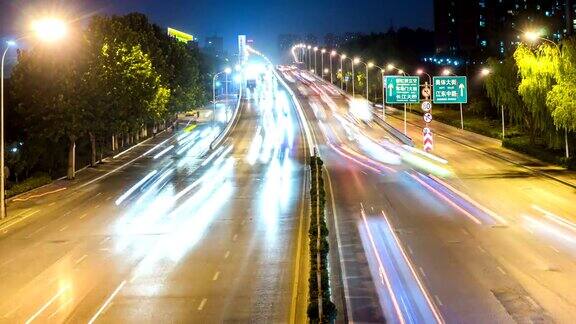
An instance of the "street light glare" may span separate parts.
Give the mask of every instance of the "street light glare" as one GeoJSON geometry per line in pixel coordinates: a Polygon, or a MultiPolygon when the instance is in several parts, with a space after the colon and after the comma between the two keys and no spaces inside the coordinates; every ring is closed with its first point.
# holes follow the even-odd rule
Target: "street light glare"
{"type": "Polygon", "coordinates": [[[537,41],[541,36],[539,32],[537,31],[528,31],[524,33],[524,36],[528,41],[533,42],[537,41]]]}
{"type": "Polygon", "coordinates": [[[6,42],[7,46],[13,47],[16,46],[16,42],[12,40],[10,40],[6,42]]]}
{"type": "Polygon", "coordinates": [[[232,70],[230,67],[226,67],[228,68],[225,68],[224,72],[227,74],[229,74],[233,71],[232,70]]]}
{"type": "Polygon", "coordinates": [[[398,74],[404,74],[404,71],[400,69],[399,71],[398,69],[398,74]]]}
{"type": "Polygon", "coordinates": [[[392,70],[396,67],[392,64],[388,64],[387,67],[388,70],[392,70]]]}
{"type": "Polygon", "coordinates": [[[481,71],[481,75],[484,76],[486,76],[490,74],[491,72],[491,70],[487,68],[483,68],[481,71]]]}
{"type": "Polygon", "coordinates": [[[346,59],[347,57],[347,55],[346,54],[342,54],[341,57],[341,59],[346,59]]]}
{"type": "Polygon", "coordinates": [[[452,74],[451,70],[447,69],[444,69],[442,72],[443,75],[448,76],[448,75],[452,74]]]}
{"type": "Polygon", "coordinates": [[[367,67],[370,68],[374,67],[374,63],[372,62],[368,62],[367,67]]]}
{"type": "Polygon", "coordinates": [[[51,42],[56,41],[62,39],[66,35],[68,30],[66,22],[60,19],[56,18],[45,18],[43,19],[37,20],[32,23],[32,29],[38,38],[43,41],[47,42],[51,42]]]}
{"type": "Polygon", "coordinates": [[[325,53],[326,51],[326,49],[321,49],[321,53],[325,53]]]}
{"type": "Polygon", "coordinates": [[[421,75],[425,72],[421,69],[419,69],[416,71],[417,75],[421,75]]]}
{"type": "Polygon", "coordinates": [[[330,54],[332,56],[334,56],[338,53],[334,50],[332,50],[330,54]]]}
{"type": "Polygon", "coordinates": [[[355,64],[361,63],[360,62],[360,58],[356,57],[356,59],[355,57],[353,61],[354,63],[355,64]]]}

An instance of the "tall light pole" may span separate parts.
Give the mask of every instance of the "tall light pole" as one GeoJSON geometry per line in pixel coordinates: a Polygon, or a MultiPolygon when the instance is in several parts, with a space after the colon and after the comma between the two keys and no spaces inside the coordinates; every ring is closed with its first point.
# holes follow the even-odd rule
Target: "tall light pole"
{"type": "Polygon", "coordinates": [[[341,78],[340,82],[341,84],[341,88],[343,91],[344,87],[344,81],[345,73],[343,67],[343,62],[347,57],[347,55],[346,54],[342,54],[340,57],[340,62],[341,78]]]}
{"type": "Polygon", "coordinates": [[[386,93],[385,84],[385,68],[377,65],[372,62],[368,62],[371,67],[375,67],[379,69],[381,73],[382,87],[382,116],[384,121],[386,120],[386,116],[385,109],[386,108],[385,103],[385,97],[386,93]]]}
{"type": "MultiPolygon", "coordinates": [[[[16,41],[25,38],[26,36],[19,38],[15,41],[8,41],[2,55],[0,71],[0,154],[0,219],[6,217],[5,194],[5,171],[4,150],[5,145],[4,108],[4,74],[5,58],[10,48],[16,46],[16,41]]],[[[58,41],[66,36],[67,32],[67,23],[62,20],[55,18],[50,17],[37,20],[32,23],[32,31],[38,40],[49,43],[58,41]]]]}
{"type": "Polygon", "coordinates": [[[309,45],[307,46],[308,58],[308,70],[312,69],[311,68],[311,45],[309,45]]]}
{"type": "MultiPolygon", "coordinates": [[[[461,102],[459,105],[460,110],[461,128],[463,130],[464,130],[463,113],[463,106],[461,102]]],[[[444,69],[442,72],[443,75],[446,76],[451,76],[449,75],[455,76],[455,74],[449,69],[444,69]]]]}
{"type": "Polygon", "coordinates": [[[357,57],[352,60],[351,59],[352,75],[352,89],[353,99],[355,96],[355,77],[354,66],[360,62],[360,59],[357,57]]]}
{"type": "Polygon", "coordinates": [[[318,47],[314,47],[313,49],[314,53],[314,73],[317,74],[318,74],[317,71],[317,57],[318,47]]]}
{"type": "MultiPolygon", "coordinates": [[[[212,124],[216,123],[215,122],[216,108],[216,80],[220,74],[226,74],[226,82],[227,80],[228,74],[232,73],[231,72],[231,68],[227,67],[223,71],[216,73],[213,77],[213,84],[212,82],[213,88],[213,109],[212,124]]],[[[227,95],[227,84],[226,86],[226,97],[227,95]]],[[[226,106],[227,104],[227,98],[225,98],[226,106]]]]}
{"type": "Polygon", "coordinates": [[[333,85],[333,62],[332,64],[333,58],[334,56],[338,54],[337,53],[335,50],[332,50],[330,54],[330,80],[333,85]]]}
{"type": "Polygon", "coordinates": [[[360,60],[360,58],[355,58],[354,63],[357,64],[363,64],[365,65],[366,73],[366,85],[365,83],[366,90],[366,98],[369,102],[369,90],[368,85],[369,87],[368,73],[369,69],[368,64],[360,60]]]}
{"type": "MultiPolygon", "coordinates": [[[[556,48],[560,57],[562,56],[562,52],[559,44],[542,36],[540,32],[534,31],[529,31],[524,33],[524,37],[529,41],[531,42],[535,42],[538,40],[542,40],[547,42],[553,44],[556,48]]],[[[566,158],[570,158],[569,146],[568,137],[568,130],[569,129],[565,128],[565,156],[566,158]]]]}
{"type": "Polygon", "coordinates": [[[0,133],[1,131],[0,158],[0,205],[1,203],[0,212],[0,220],[6,216],[5,205],[5,179],[4,150],[4,105],[4,68],[5,58],[7,53],[10,48],[16,45],[15,41],[7,41],[5,49],[2,55],[1,63],[0,96],[0,133]]]}
{"type": "MultiPolygon", "coordinates": [[[[399,75],[407,76],[407,75],[404,70],[398,68],[392,64],[388,64],[387,67],[387,68],[389,71],[396,70],[399,75]]],[[[407,135],[407,106],[405,102],[404,105],[404,134],[407,135]]]]}
{"type": "Polygon", "coordinates": [[[322,79],[324,79],[324,54],[326,53],[326,49],[322,48],[324,49],[321,49],[321,69],[322,79]]]}

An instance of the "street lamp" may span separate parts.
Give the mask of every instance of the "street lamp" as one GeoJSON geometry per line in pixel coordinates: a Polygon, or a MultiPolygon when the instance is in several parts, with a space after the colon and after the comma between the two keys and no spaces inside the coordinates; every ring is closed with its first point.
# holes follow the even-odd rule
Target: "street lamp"
{"type": "Polygon", "coordinates": [[[330,80],[333,85],[333,64],[332,66],[333,57],[338,53],[334,50],[332,50],[330,54],[330,80]]]}
{"type": "Polygon", "coordinates": [[[480,72],[481,76],[488,76],[491,72],[491,70],[487,68],[483,68],[480,72]]]}
{"type": "Polygon", "coordinates": [[[379,69],[381,73],[382,85],[382,114],[384,122],[386,120],[386,116],[385,109],[386,108],[385,103],[385,97],[386,93],[385,86],[385,73],[386,69],[377,65],[372,62],[370,62],[368,63],[370,67],[375,67],[379,69]]]}
{"type": "MultiPolygon", "coordinates": [[[[407,75],[404,70],[400,69],[393,64],[389,64],[388,63],[387,68],[389,71],[396,70],[397,72],[397,74],[407,76],[407,75]]],[[[404,103],[404,134],[407,135],[407,105],[408,104],[404,103]]]]}
{"type": "Polygon", "coordinates": [[[318,47],[314,47],[313,49],[314,53],[314,73],[317,74],[317,55],[318,47]]]}
{"type": "MultiPolygon", "coordinates": [[[[212,121],[213,125],[215,123],[216,107],[216,80],[220,74],[226,74],[226,86],[225,84],[226,90],[226,96],[227,94],[227,85],[228,75],[232,72],[231,68],[227,67],[222,71],[215,74],[214,73],[213,80],[213,112],[212,121]]],[[[227,98],[224,99],[227,100],[227,98]]]]}
{"type": "MultiPolygon", "coordinates": [[[[343,85],[345,73],[343,67],[343,62],[347,57],[347,55],[346,54],[342,54],[340,57],[340,63],[341,77],[340,84],[341,82],[341,87],[342,91],[344,89],[343,85]]],[[[347,88],[346,90],[348,90],[347,88]]]]}
{"type": "Polygon", "coordinates": [[[426,72],[422,69],[418,69],[416,72],[417,75],[426,75],[428,78],[430,86],[431,84],[432,86],[432,79],[431,75],[426,72]]]}
{"type": "Polygon", "coordinates": [[[308,58],[308,69],[311,69],[311,45],[309,45],[307,46],[308,58]]]}
{"type": "Polygon", "coordinates": [[[321,49],[321,64],[322,76],[322,80],[324,77],[324,54],[326,53],[326,49],[322,48],[324,49],[321,49]]]}
{"type": "MultiPolygon", "coordinates": [[[[461,102],[459,105],[460,110],[461,124],[461,129],[464,130],[463,113],[463,106],[461,102]]],[[[455,76],[455,74],[449,69],[447,68],[442,71],[442,75],[447,76],[451,76],[449,75],[455,76]]]]}
{"type": "MultiPolygon", "coordinates": [[[[5,174],[4,151],[4,143],[5,141],[4,134],[4,72],[5,58],[9,49],[17,45],[17,41],[28,36],[24,36],[14,40],[7,41],[1,58],[0,77],[0,160],[0,220],[6,216],[5,201],[5,174]]],[[[65,21],[51,17],[38,20],[32,21],[32,32],[37,39],[44,42],[55,42],[65,37],[67,33],[67,24],[65,21]]]]}
{"type": "Polygon", "coordinates": [[[351,67],[352,65],[352,87],[353,99],[355,96],[355,78],[354,65],[359,63],[360,61],[361,60],[357,57],[353,59],[352,62],[351,67]]]}

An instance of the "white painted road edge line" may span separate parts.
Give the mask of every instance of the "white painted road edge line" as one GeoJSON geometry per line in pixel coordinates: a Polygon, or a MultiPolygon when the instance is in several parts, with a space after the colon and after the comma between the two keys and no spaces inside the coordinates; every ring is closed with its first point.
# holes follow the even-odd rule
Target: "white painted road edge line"
{"type": "Polygon", "coordinates": [[[33,321],[45,310],[62,294],[65,290],[66,289],[62,288],[47,302],[35,313],[25,322],[25,324],[29,324],[33,321]]]}
{"type": "Polygon", "coordinates": [[[89,321],[88,324],[93,324],[101,314],[123,287],[126,283],[126,281],[125,280],[120,283],[120,284],[102,305],[94,315],[89,321]]]}

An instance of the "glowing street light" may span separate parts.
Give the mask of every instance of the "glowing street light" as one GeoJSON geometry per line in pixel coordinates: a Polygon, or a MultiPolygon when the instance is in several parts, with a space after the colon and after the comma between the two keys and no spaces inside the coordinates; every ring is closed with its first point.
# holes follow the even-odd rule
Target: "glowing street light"
{"type": "Polygon", "coordinates": [[[313,49],[314,53],[314,73],[317,73],[317,55],[318,47],[314,47],[313,49]]]}
{"type": "Polygon", "coordinates": [[[491,72],[492,71],[488,68],[482,68],[480,72],[481,76],[488,76],[491,72]]]}
{"type": "Polygon", "coordinates": [[[347,55],[345,54],[341,54],[340,57],[340,65],[341,77],[340,81],[341,89],[344,90],[344,75],[345,75],[343,67],[343,62],[347,57],[347,55]]]}
{"type": "Polygon", "coordinates": [[[324,49],[321,49],[321,63],[322,79],[324,76],[324,54],[326,53],[326,49],[322,48],[324,49]]]}
{"type": "Polygon", "coordinates": [[[524,38],[531,42],[536,42],[539,38],[540,40],[541,36],[540,32],[536,31],[526,31],[524,34],[524,38]]]}
{"type": "MultiPolygon", "coordinates": [[[[6,45],[1,58],[0,77],[0,220],[6,216],[5,205],[5,179],[4,146],[4,68],[5,58],[9,49],[17,45],[17,40],[10,40],[5,43],[6,45]]],[[[55,18],[45,18],[43,19],[37,20],[32,23],[32,30],[37,38],[42,41],[49,42],[57,41],[63,38],[67,33],[67,25],[65,21],[55,18]]]]}
{"type": "Polygon", "coordinates": [[[333,57],[337,55],[337,52],[334,50],[333,49],[330,53],[330,59],[329,57],[330,63],[330,80],[333,85],[333,57]]]}
{"type": "Polygon", "coordinates": [[[67,23],[60,19],[52,17],[35,20],[32,24],[32,30],[36,35],[37,38],[43,41],[48,42],[52,42],[57,41],[65,37],[68,31],[67,23]]]}
{"type": "Polygon", "coordinates": [[[392,64],[388,64],[387,66],[387,70],[389,70],[390,71],[395,69],[395,66],[392,64]]]}
{"type": "Polygon", "coordinates": [[[453,72],[449,69],[445,69],[442,71],[442,75],[447,76],[451,75],[452,73],[453,72]]]}

